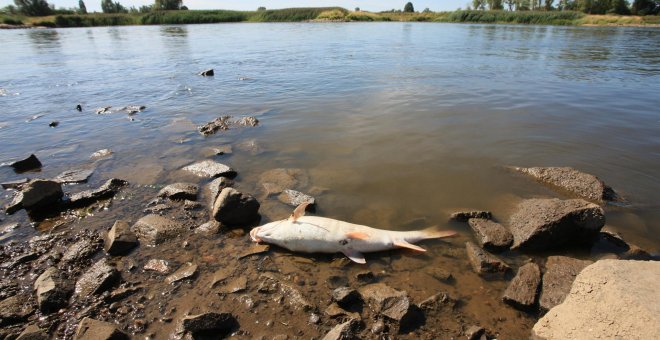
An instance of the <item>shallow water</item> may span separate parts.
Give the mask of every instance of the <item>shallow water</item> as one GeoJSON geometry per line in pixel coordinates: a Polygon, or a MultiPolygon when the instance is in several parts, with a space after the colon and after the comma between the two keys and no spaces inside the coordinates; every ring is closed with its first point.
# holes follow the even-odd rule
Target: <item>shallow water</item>
{"type": "MultiPolygon", "coordinates": [[[[273,168],[301,168],[309,171],[310,187],[328,188],[319,197],[319,215],[390,229],[410,229],[434,224],[457,229],[461,236],[448,242],[425,243],[430,253],[418,258],[395,252],[371,255],[367,267],[347,267],[347,277],[362,269],[388,273],[382,279],[398,289],[407,290],[416,302],[443,289],[464,299],[463,314],[508,339],[526,335],[534,320],[503,305],[499,299],[506,281],[483,281],[470,271],[462,245],[473,236],[465,225],[447,223],[448,213],[461,208],[492,210],[496,218],[505,222],[518,200],[533,197],[566,197],[504,169],[508,166],[570,166],[598,176],[628,199],[629,206],[606,206],[608,228],[618,231],[628,240],[652,252],[660,251],[660,96],[660,37],[656,29],[469,25],[414,23],[305,23],[297,24],[239,24],[0,31],[0,163],[35,153],[45,165],[41,173],[27,176],[49,177],[76,166],[91,164],[90,153],[110,147],[114,157],[97,163],[91,186],[116,176],[133,184],[125,200],[79,224],[105,229],[118,217],[135,221],[160,185],[181,181],[200,181],[178,170],[185,164],[209,157],[207,147],[233,144],[234,154],[215,158],[239,171],[238,188],[261,198],[264,221],[285,217],[290,209],[261,196],[258,175],[273,168]],[[222,115],[255,115],[261,121],[257,128],[241,128],[203,138],[195,126],[222,115]],[[148,108],[130,118],[125,114],[96,115],[95,108],[107,106],[144,105],[148,108]],[[421,270],[435,266],[447,267],[456,277],[453,285],[433,281],[421,270]],[[214,67],[215,77],[199,77],[196,72],[214,67]],[[47,126],[52,120],[61,123],[55,129],[47,126]],[[84,112],[74,110],[81,103],[84,112]]],[[[183,262],[209,255],[222,258],[248,244],[246,237],[225,239],[226,248],[199,239],[200,247],[188,252],[172,245],[171,260],[183,262]]],[[[322,283],[334,270],[328,257],[319,257],[319,266],[296,274],[322,283]]],[[[184,292],[174,300],[186,307],[208,299],[207,293],[193,297],[184,292]]],[[[23,177],[5,166],[0,169],[1,181],[23,177]]],[[[140,249],[136,256],[142,259],[157,255],[158,250],[140,249]]],[[[157,335],[167,334],[168,326],[150,326],[157,335]]],[[[1,217],[7,222],[27,219],[21,214],[1,217]]],[[[272,333],[293,333],[277,323],[272,333]]],[[[307,294],[327,294],[307,285],[307,294]]],[[[322,334],[323,328],[304,332],[305,336],[322,334]]],[[[274,259],[290,255],[276,249],[274,259]]],[[[524,259],[510,255],[513,265],[524,259]]],[[[213,273],[214,264],[200,271],[213,273]]]]}

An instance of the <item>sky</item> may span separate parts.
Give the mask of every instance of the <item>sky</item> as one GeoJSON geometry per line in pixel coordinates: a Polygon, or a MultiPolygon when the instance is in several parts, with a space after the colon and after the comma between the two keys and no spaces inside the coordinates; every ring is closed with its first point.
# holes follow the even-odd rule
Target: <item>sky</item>
{"type": "MultiPolygon", "coordinates": [[[[372,11],[380,11],[393,9],[403,9],[403,7],[408,0],[308,0],[247,0],[229,1],[207,0],[183,0],[183,4],[190,9],[223,9],[246,10],[255,10],[261,6],[271,9],[294,7],[315,7],[338,6],[353,10],[354,8],[359,7],[363,10],[372,11]]],[[[455,10],[460,7],[465,7],[471,0],[410,0],[413,4],[416,11],[421,11],[427,7],[434,11],[444,11],[455,10]]],[[[153,0],[113,0],[117,1],[126,7],[148,5],[153,3],[153,0]]],[[[57,7],[78,7],[78,0],[47,0],[50,4],[54,4],[57,7]]],[[[83,0],[89,12],[90,11],[101,11],[100,4],[102,0],[83,0]]],[[[14,3],[13,0],[0,0],[0,8],[14,3]]]]}

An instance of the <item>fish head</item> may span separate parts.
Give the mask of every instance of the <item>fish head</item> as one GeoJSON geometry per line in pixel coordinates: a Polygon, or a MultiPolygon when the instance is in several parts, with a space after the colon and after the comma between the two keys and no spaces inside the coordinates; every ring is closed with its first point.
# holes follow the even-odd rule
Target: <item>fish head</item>
{"type": "Polygon", "coordinates": [[[253,228],[250,232],[250,236],[253,242],[277,243],[278,239],[277,231],[281,229],[285,223],[286,220],[272,222],[258,227],[253,228]]]}

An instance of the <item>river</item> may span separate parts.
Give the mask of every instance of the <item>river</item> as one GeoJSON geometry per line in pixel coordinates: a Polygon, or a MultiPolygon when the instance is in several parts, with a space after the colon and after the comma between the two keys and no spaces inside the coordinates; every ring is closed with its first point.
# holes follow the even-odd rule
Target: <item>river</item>
{"type": "MultiPolygon", "coordinates": [[[[99,149],[112,148],[113,158],[98,163],[89,185],[96,185],[113,176],[130,181],[133,194],[115,208],[86,218],[84,223],[98,229],[108,227],[120,211],[123,218],[134,222],[160,186],[189,178],[178,170],[184,165],[207,157],[210,146],[233,145],[233,154],[215,157],[238,171],[238,187],[259,197],[259,174],[274,168],[301,168],[309,173],[311,187],[323,188],[316,214],[389,229],[406,229],[434,224],[456,229],[462,236],[450,242],[452,251],[433,250],[421,259],[395,253],[367,268],[375,272],[391,271],[387,278],[416,298],[442,289],[466,299],[464,312],[482,325],[511,339],[528,333],[534,318],[522,316],[498,301],[506,282],[486,282],[470,272],[462,246],[472,235],[468,226],[447,223],[448,214],[461,208],[492,210],[496,218],[505,222],[517,202],[529,197],[566,197],[505,169],[509,166],[569,166],[598,176],[626,198],[626,204],[605,206],[608,227],[649,252],[660,252],[660,36],[654,28],[569,27],[408,23],[245,23],[205,25],[113,27],[0,31],[0,164],[35,153],[45,165],[40,173],[28,177],[52,177],[65,170],[90,163],[89,155],[99,149]],[[222,115],[258,117],[259,127],[232,129],[204,138],[195,127],[222,115]],[[414,270],[440,264],[454,271],[455,284],[427,283],[414,270]],[[147,109],[135,115],[94,113],[101,106],[145,105],[147,109]],[[216,70],[213,78],[196,75],[207,67],[216,70]]],[[[264,221],[280,218],[289,209],[272,199],[263,198],[264,221]]],[[[4,165],[0,170],[1,181],[23,178],[4,165]]],[[[4,222],[27,222],[26,214],[4,216],[4,222]]],[[[199,248],[220,254],[230,250],[207,245],[199,248]]],[[[281,324],[272,331],[289,332],[281,324]]],[[[442,243],[430,243],[434,249],[447,246],[442,243]]],[[[149,331],[162,336],[154,325],[149,331]]],[[[27,230],[24,237],[40,232],[27,230]]],[[[321,257],[322,267],[331,262],[321,257]]]]}

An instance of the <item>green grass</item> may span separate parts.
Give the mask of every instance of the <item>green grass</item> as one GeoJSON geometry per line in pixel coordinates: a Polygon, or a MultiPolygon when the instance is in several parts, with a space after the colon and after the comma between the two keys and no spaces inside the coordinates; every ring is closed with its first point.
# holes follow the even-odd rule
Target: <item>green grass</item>
{"type": "Polygon", "coordinates": [[[573,25],[577,24],[577,20],[581,19],[584,15],[583,13],[570,11],[522,11],[518,12],[506,11],[488,11],[467,10],[451,12],[447,15],[437,19],[436,21],[464,23],[503,23],[526,24],[568,25],[573,25]]]}
{"type": "Polygon", "coordinates": [[[134,25],[139,24],[140,15],[124,14],[97,14],[77,15],[59,15],[55,16],[54,23],[56,27],[81,27],[104,26],[134,25]]]}
{"type": "Polygon", "coordinates": [[[173,24],[194,24],[232,22],[248,21],[248,12],[224,10],[190,10],[186,11],[160,11],[143,14],[139,20],[141,24],[150,25],[173,24]]]}

